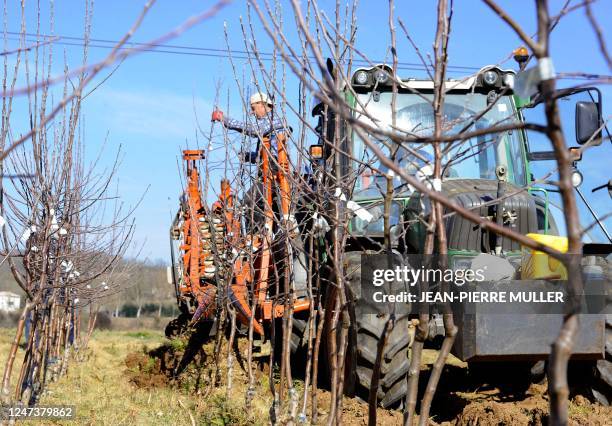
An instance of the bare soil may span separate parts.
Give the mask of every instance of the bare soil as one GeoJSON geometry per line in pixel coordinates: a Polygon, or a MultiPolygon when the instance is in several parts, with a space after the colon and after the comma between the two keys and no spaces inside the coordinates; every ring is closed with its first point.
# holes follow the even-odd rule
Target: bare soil
{"type": "MultiPolygon", "coordinates": [[[[467,426],[512,425],[548,425],[548,401],[546,382],[522,386],[515,384],[511,373],[506,375],[500,373],[499,378],[488,383],[469,374],[466,364],[451,356],[444,369],[437,392],[432,405],[430,424],[467,426]]],[[[210,342],[192,351],[187,340],[175,340],[151,350],[147,349],[129,354],[125,360],[129,381],[140,388],[152,388],[166,386],[208,394],[215,388],[246,409],[244,400],[248,387],[248,377],[245,364],[247,342],[239,340],[238,352],[234,352],[231,390],[227,393],[228,374],[226,346],[220,353],[218,370],[213,361],[214,343],[210,342]]],[[[612,409],[589,401],[587,393],[572,393],[570,404],[570,425],[612,425],[612,409]]],[[[258,364],[253,367],[256,387],[252,403],[261,409],[257,411],[263,414],[272,403],[268,377],[269,370],[258,364]]],[[[368,405],[357,398],[344,398],[342,415],[344,425],[368,425],[368,405]]],[[[377,409],[377,423],[384,425],[402,424],[402,414],[400,410],[377,409]]],[[[321,389],[318,393],[317,423],[323,424],[330,409],[330,392],[321,389]]],[[[425,350],[421,372],[421,393],[426,385],[432,365],[437,355],[436,350],[425,350]]],[[[235,418],[236,423],[252,424],[253,421],[266,423],[267,418],[235,418]]],[[[294,386],[302,396],[303,383],[295,379],[294,386]]],[[[288,418],[286,406],[278,419],[288,418]]],[[[311,408],[309,403],[306,411],[310,414],[311,408]]]]}

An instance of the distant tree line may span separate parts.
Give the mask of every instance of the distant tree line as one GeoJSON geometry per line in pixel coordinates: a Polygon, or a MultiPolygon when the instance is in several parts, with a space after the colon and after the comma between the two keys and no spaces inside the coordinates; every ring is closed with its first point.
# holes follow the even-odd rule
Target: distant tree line
{"type": "Polygon", "coordinates": [[[126,303],[121,306],[116,316],[132,318],[137,318],[141,316],[150,317],[174,317],[180,314],[175,304],[165,303],[146,303],[139,307],[139,306],[133,303],[126,303]]]}

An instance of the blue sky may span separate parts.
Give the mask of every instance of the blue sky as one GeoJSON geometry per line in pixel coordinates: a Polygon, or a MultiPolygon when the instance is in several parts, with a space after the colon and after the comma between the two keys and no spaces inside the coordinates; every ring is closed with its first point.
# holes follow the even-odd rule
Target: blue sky
{"type": "MultiPolygon", "coordinates": [[[[119,190],[126,204],[134,204],[147,191],[143,201],[136,211],[136,242],[145,246],[141,256],[168,261],[168,229],[182,188],[177,166],[181,147],[196,147],[196,112],[204,133],[208,135],[210,113],[215,102],[215,86],[220,85],[224,106],[229,95],[230,113],[241,115],[241,105],[229,62],[225,58],[159,53],[143,53],[125,61],[84,103],[86,151],[92,158],[106,140],[105,161],[110,162],[120,144],[124,153],[119,176],[119,190]]],[[[499,62],[521,43],[513,32],[479,0],[462,0],[455,3],[450,49],[450,65],[476,67],[499,62]]],[[[566,15],[552,35],[552,54],[557,72],[583,71],[591,73],[611,74],[597,49],[596,40],[582,10],[566,15]]],[[[235,1],[216,16],[168,43],[178,45],[224,49],[226,45],[223,33],[226,24],[231,49],[244,50],[239,17],[248,15],[244,1],[235,1]]],[[[371,58],[384,59],[389,45],[387,2],[362,0],[359,7],[356,46],[371,58]]],[[[183,22],[188,17],[205,9],[215,2],[158,0],[132,39],[141,43],[157,37],[183,22]]],[[[127,31],[139,14],[144,1],[107,0],[95,2],[91,38],[117,40],[127,31]]],[[[402,18],[413,38],[423,52],[430,51],[435,31],[435,2],[396,2],[396,15],[402,18]]],[[[55,2],[55,34],[79,37],[83,34],[83,1],[55,2]]],[[[607,164],[611,157],[610,143],[606,146],[586,153],[581,167],[585,175],[585,192],[609,179],[607,164]]],[[[530,1],[500,1],[501,5],[531,34],[535,31],[535,8],[530,1]]],[[[398,49],[400,61],[416,63],[418,58],[398,28],[398,49]]],[[[56,45],[56,56],[64,51],[70,67],[78,65],[80,50],[75,46],[56,45]]],[[[612,11],[612,0],[596,2],[593,6],[603,28],[612,11]]],[[[283,2],[286,36],[293,42],[297,42],[292,22],[293,16],[289,2],[283,2]]],[[[255,33],[260,50],[270,52],[273,46],[255,18],[255,33]]],[[[595,198],[596,207],[601,213],[612,210],[610,199],[601,191],[595,198]]],[[[27,26],[31,32],[35,29],[34,3],[27,2],[27,26]]],[[[18,9],[9,10],[9,31],[19,30],[18,9]]],[[[236,60],[238,74],[246,77],[248,89],[254,89],[243,60],[236,60]]],[[[98,60],[108,53],[107,49],[91,48],[91,60],[98,60]]],[[[287,83],[289,98],[297,96],[295,79],[289,76],[287,83]]],[[[603,87],[605,117],[612,113],[606,101],[612,94],[609,88],[603,87]]],[[[420,72],[402,71],[402,77],[423,76],[420,72]]],[[[553,11],[560,9],[563,1],[550,1],[553,11]]],[[[14,116],[14,128],[27,125],[14,116]]],[[[41,32],[49,33],[48,25],[44,23],[41,32]]],[[[505,66],[514,67],[514,63],[506,61],[505,66]]],[[[612,44],[607,30],[608,47],[612,44]]],[[[45,8],[41,16],[49,16],[45,8]]],[[[62,66],[56,63],[57,73],[62,66]]]]}

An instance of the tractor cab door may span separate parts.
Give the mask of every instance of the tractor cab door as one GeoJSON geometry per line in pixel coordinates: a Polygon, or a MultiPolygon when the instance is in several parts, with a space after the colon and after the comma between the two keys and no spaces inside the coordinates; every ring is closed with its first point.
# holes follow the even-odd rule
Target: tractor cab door
{"type": "MultiPolygon", "coordinates": [[[[591,195],[591,190],[602,183],[609,167],[606,163],[606,159],[612,158],[612,148],[607,130],[602,118],[602,99],[600,91],[596,88],[583,88],[581,89],[561,89],[556,94],[562,129],[566,144],[570,149],[575,148],[575,152],[581,152],[574,161],[576,190],[577,190],[581,224],[586,228],[595,222],[595,217],[591,210],[607,213],[610,209],[609,198],[591,195]]],[[[547,224],[556,224],[560,232],[564,234],[565,226],[558,189],[553,183],[559,179],[552,145],[546,134],[533,130],[526,130],[527,161],[532,183],[532,193],[544,200],[547,224]]],[[[546,125],[545,105],[540,96],[536,95],[529,103],[521,108],[521,113],[526,123],[546,125]]],[[[609,242],[605,232],[600,226],[593,226],[585,236],[585,242],[609,242]]],[[[607,225],[604,219],[604,227],[610,228],[611,224],[609,218],[607,225]]],[[[549,226],[548,231],[555,227],[549,226]]]]}
{"type": "MultiPolygon", "coordinates": [[[[600,91],[596,88],[584,88],[582,89],[560,90],[556,92],[557,104],[560,114],[561,123],[566,143],[570,147],[581,145],[596,146],[601,145],[602,128],[602,100],[600,91]]],[[[546,135],[529,129],[528,134],[529,161],[541,161],[554,160],[554,157],[543,159],[543,152],[552,152],[552,147],[546,135]]],[[[529,104],[525,105],[521,110],[526,122],[535,124],[546,125],[546,120],[544,104],[540,96],[536,95],[529,104]]]]}

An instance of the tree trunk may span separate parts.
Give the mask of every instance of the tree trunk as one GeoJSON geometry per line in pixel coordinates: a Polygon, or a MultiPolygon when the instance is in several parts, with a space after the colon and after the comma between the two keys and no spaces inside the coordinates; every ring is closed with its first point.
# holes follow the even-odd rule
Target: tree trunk
{"type": "Polygon", "coordinates": [[[10,378],[14,362],[20,341],[22,336],[27,315],[29,314],[30,304],[28,301],[25,305],[18,323],[17,329],[7,360],[3,376],[2,387],[2,399],[8,397],[10,390],[9,391],[10,383],[10,378]]]}

